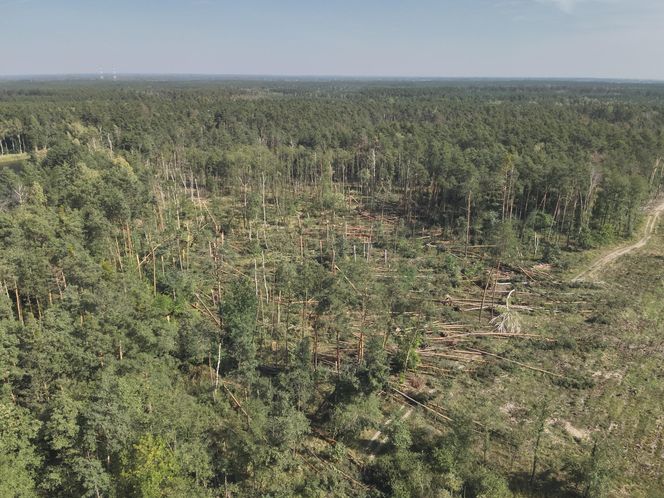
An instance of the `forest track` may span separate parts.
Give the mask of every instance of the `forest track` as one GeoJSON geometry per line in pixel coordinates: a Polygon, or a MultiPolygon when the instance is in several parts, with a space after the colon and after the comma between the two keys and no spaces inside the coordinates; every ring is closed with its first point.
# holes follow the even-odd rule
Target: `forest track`
{"type": "Polygon", "coordinates": [[[619,258],[629,253],[644,247],[650,240],[657,226],[660,217],[664,210],[664,200],[660,199],[657,203],[650,211],[647,217],[643,237],[636,242],[616,249],[608,253],[601,257],[593,263],[585,270],[572,279],[572,282],[589,281],[594,279],[598,272],[619,258]]]}

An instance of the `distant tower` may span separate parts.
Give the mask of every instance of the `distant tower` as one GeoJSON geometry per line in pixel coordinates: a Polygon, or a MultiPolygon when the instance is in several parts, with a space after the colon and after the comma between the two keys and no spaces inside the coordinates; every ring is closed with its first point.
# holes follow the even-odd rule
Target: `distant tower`
{"type": "Polygon", "coordinates": [[[99,74],[99,78],[100,80],[104,80],[104,74],[103,69],[100,68],[98,72],[99,74]]]}
{"type": "Polygon", "coordinates": [[[113,75],[112,77],[113,81],[117,81],[117,73],[115,69],[113,71],[113,75]]]}

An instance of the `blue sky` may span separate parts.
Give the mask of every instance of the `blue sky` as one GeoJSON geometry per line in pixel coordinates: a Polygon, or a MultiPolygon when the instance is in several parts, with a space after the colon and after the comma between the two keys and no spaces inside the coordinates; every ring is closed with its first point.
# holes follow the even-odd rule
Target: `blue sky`
{"type": "Polygon", "coordinates": [[[460,77],[596,77],[650,79],[664,79],[664,0],[275,0],[0,0],[0,44],[3,48],[0,75],[90,73],[115,70],[119,73],[171,73],[460,77]]]}

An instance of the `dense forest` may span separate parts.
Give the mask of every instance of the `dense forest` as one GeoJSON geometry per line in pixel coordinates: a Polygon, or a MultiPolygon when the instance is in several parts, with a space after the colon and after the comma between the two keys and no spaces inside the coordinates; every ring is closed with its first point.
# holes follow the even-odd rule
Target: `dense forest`
{"type": "Polygon", "coordinates": [[[252,496],[544,497],[663,496],[664,487],[661,355],[661,326],[654,275],[624,272],[615,293],[593,283],[570,283],[567,272],[595,250],[634,236],[642,225],[644,209],[664,185],[664,86],[655,84],[545,81],[127,81],[0,82],[0,495],[9,497],[252,496]]]}

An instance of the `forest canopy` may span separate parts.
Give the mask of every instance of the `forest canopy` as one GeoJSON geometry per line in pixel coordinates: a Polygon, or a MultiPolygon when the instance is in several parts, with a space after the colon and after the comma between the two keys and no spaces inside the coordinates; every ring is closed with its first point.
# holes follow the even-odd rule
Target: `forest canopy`
{"type": "Polygon", "coordinates": [[[641,228],[644,206],[659,194],[664,180],[664,85],[653,84],[546,81],[137,81],[0,82],[0,496],[307,496],[491,497],[512,496],[620,496],[616,490],[629,489],[633,496],[656,496],[662,484],[662,461],[640,469],[620,447],[657,443],[652,397],[663,392],[661,380],[648,383],[648,396],[629,392],[642,404],[633,426],[613,430],[608,390],[583,362],[614,350],[591,329],[612,323],[602,316],[579,326],[576,300],[556,307],[556,313],[573,313],[557,329],[534,311],[551,305],[551,292],[588,292],[551,283],[584,251],[630,238],[641,228]],[[567,402],[589,429],[574,436],[559,412],[567,402]],[[505,391],[520,403],[486,397],[507,377],[514,380],[505,391]],[[541,397],[525,391],[541,383],[541,397]]]}

